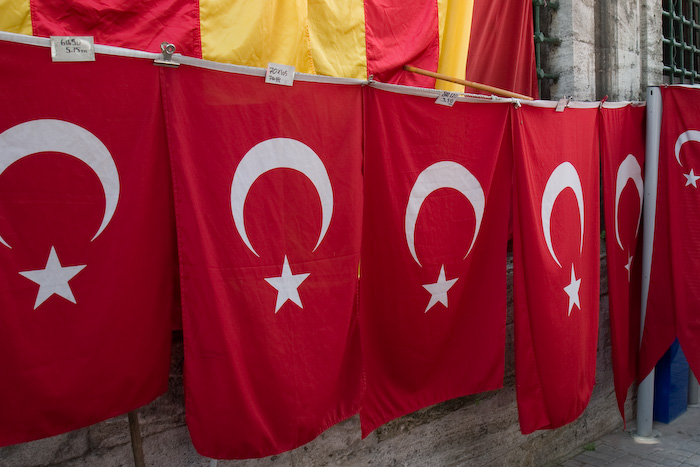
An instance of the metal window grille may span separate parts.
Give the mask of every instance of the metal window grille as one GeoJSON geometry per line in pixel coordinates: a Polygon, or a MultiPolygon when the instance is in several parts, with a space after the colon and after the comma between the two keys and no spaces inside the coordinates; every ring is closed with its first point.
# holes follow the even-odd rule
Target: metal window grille
{"type": "Polygon", "coordinates": [[[544,70],[545,64],[545,56],[549,46],[561,44],[559,38],[547,36],[547,32],[552,12],[559,8],[559,1],[533,0],[533,13],[535,53],[536,70],[538,82],[538,89],[540,98],[543,98],[543,84],[558,80],[559,74],[553,73],[549,73],[544,70]]]}
{"type": "Polygon", "coordinates": [[[662,17],[663,39],[663,74],[668,77],[671,84],[676,83],[700,83],[700,0],[663,0],[662,17]]]}

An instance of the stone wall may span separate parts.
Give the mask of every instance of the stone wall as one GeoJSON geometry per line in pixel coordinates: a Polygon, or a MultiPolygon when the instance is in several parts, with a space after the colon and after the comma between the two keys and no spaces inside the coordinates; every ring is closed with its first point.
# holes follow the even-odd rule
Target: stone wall
{"type": "MultiPolygon", "coordinates": [[[[614,392],[612,373],[606,272],[604,257],[601,261],[601,298],[596,383],[589,406],[581,417],[570,425],[554,430],[541,431],[525,436],[519,433],[514,378],[512,279],[512,265],[508,271],[508,301],[505,380],[503,389],[451,400],[413,413],[382,426],[364,440],[360,439],[359,419],[354,417],[331,428],[314,441],[291,452],[258,460],[238,461],[218,461],[220,467],[261,467],[265,466],[294,467],[365,465],[388,466],[462,465],[537,466],[555,462],[573,451],[611,431],[622,429],[622,420],[617,409],[614,392]]],[[[84,467],[96,465],[110,467],[133,465],[127,417],[121,416],[77,431],[34,442],[0,448],[0,467],[27,467],[50,466],[84,467]]],[[[146,463],[151,466],[209,466],[209,460],[198,455],[191,444],[184,418],[182,375],[183,348],[181,334],[175,333],[173,340],[173,355],[169,389],[167,393],[139,411],[146,463]]],[[[634,388],[626,406],[628,421],[634,416],[634,388]]]]}
{"type": "Polygon", "coordinates": [[[548,94],[553,99],[559,99],[565,96],[573,96],[574,100],[596,101],[607,95],[609,101],[644,100],[647,86],[663,84],[661,0],[559,0],[559,10],[553,15],[548,34],[561,39],[561,45],[547,48],[546,63],[549,71],[560,75],[559,79],[548,87],[548,94]]]}

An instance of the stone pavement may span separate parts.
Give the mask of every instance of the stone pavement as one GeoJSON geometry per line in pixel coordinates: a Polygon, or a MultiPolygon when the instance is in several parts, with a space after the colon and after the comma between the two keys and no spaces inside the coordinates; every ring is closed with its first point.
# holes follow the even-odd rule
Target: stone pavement
{"type": "Polygon", "coordinates": [[[656,422],[653,426],[654,432],[653,439],[637,439],[632,436],[636,431],[634,422],[628,423],[626,431],[617,431],[609,434],[595,442],[585,446],[571,458],[560,464],[561,467],[596,466],[624,467],[629,466],[642,466],[646,467],[663,466],[700,466],[700,406],[689,407],[686,412],[668,425],[656,422]]]}

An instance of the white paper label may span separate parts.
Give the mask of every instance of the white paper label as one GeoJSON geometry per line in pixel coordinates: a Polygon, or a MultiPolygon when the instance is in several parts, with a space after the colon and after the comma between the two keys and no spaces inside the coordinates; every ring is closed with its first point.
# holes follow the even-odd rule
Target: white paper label
{"type": "Polygon", "coordinates": [[[452,107],[456,101],[456,100],[460,93],[448,91],[443,91],[436,100],[435,103],[441,105],[452,107]]]}
{"type": "Polygon", "coordinates": [[[272,63],[268,63],[268,65],[265,80],[266,83],[277,84],[281,85],[292,86],[294,81],[295,67],[293,66],[272,63]]]}
{"type": "Polygon", "coordinates": [[[564,112],[564,109],[567,107],[568,103],[568,99],[564,98],[563,98],[559,100],[555,109],[555,112],[564,112]]]}
{"type": "Polygon", "coordinates": [[[50,36],[51,48],[51,53],[52,61],[57,62],[76,62],[95,61],[94,40],[93,36],[50,36]]]}

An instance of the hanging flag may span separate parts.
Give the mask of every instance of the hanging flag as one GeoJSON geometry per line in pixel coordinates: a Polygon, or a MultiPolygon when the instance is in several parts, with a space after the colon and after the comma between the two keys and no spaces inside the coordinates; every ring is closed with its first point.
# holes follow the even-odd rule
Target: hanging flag
{"type": "Polygon", "coordinates": [[[160,44],[165,41],[175,44],[177,52],[189,56],[202,58],[199,22],[199,12],[197,2],[192,0],[160,0],[145,2],[136,2],[128,0],[111,0],[107,2],[100,0],[28,0],[31,5],[31,27],[35,36],[47,37],[52,36],[94,36],[95,43],[129,48],[151,52],[161,52],[160,44]]]}
{"type": "MultiPolygon", "coordinates": [[[[466,79],[537,98],[539,94],[536,72],[533,33],[533,3],[529,0],[508,0],[495,2],[491,0],[474,0],[474,10],[466,66],[466,79]]],[[[473,90],[467,90],[473,92],[482,92],[473,90]]],[[[455,0],[449,0],[451,4],[455,0]]]]}
{"type": "MultiPolygon", "coordinates": [[[[306,0],[268,1],[243,2],[232,0],[199,0],[202,44],[202,55],[205,59],[250,66],[265,67],[271,62],[295,66],[297,72],[316,73],[311,48],[310,28],[309,20],[315,11],[306,0]]],[[[335,48],[340,49],[346,44],[341,34],[335,48]]],[[[319,10],[324,9],[319,4],[319,10]]]]}
{"type": "Polygon", "coordinates": [[[0,118],[0,376],[0,446],[33,440],[76,429],[130,411],[151,401],[167,389],[170,360],[170,317],[173,305],[176,262],[173,214],[165,132],[157,71],[150,60],[100,55],[95,63],[52,64],[48,48],[0,41],[0,86],[5,90],[0,118]]]}
{"type": "Polygon", "coordinates": [[[94,0],[13,0],[0,19],[0,30],[46,37],[50,35],[93,35],[97,43],[159,53],[162,41],[174,43],[178,53],[208,60],[257,67],[267,67],[268,62],[295,66],[298,72],[332,76],[366,79],[371,75],[380,82],[462,91],[465,87],[404,71],[402,66],[409,65],[466,79],[537,97],[531,0],[508,0],[501,2],[482,0],[371,0],[357,1],[337,0],[318,2],[303,0],[280,2],[238,2],[231,0],[159,0],[146,3],[121,1],[101,2],[94,0]]]}
{"type": "MultiPolygon", "coordinates": [[[[382,82],[427,87],[463,92],[464,86],[403,71],[406,64],[455,77],[493,86],[538,98],[533,35],[532,2],[528,0],[507,0],[503,3],[484,0],[442,0],[437,2],[437,9],[434,1],[418,0],[409,1],[365,0],[367,59],[367,74],[382,82]]],[[[468,92],[484,92],[469,88],[468,92]]]]}
{"type": "Polygon", "coordinates": [[[575,420],[587,406],[594,384],[599,305],[599,193],[597,108],[585,109],[568,108],[562,113],[551,108],[524,106],[513,111],[515,203],[514,244],[514,272],[516,383],[520,428],[525,435],[538,429],[557,428],[575,420]]]}
{"type": "Polygon", "coordinates": [[[436,105],[434,99],[365,88],[365,198],[360,305],[360,317],[367,388],[360,414],[363,436],[389,420],[454,397],[497,389],[503,385],[505,341],[506,297],[506,253],[512,173],[509,128],[509,104],[456,103],[453,108],[436,105]]]}
{"type": "Polygon", "coordinates": [[[641,266],[641,240],[639,242],[643,194],[643,173],[645,149],[645,106],[628,105],[622,108],[601,108],[601,155],[603,175],[603,184],[607,262],[612,358],[615,390],[619,409],[624,421],[624,406],[629,388],[636,378],[640,330],[641,266]]]}
{"type": "Polygon", "coordinates": [[[700,222],[696,214],[700,206],[699,176],[695,169],[700,170],[700,121],[697,117],[697,107],[700,102],[700,94],[696,89],[680,87],[661,87],[663,107],[660,141],[656,211],[651,270],[646,316],[640,353],[639,379],[645,378],[677,337],[692,371],[700,375],[700,314],[697,309],[700,298],[700,266],[695,259],[700,253],[700,222]]]}
{"type": "Polygon", "coordinates": [[[163,68],[164,92],[174,180],[179,246],[185,352],[185,381],[187,422],[196,450],[212,458],[248,458],[272,455],[307,443],[324,430],[358,411],[362,386],[360,349],[355,306],[361,230],[362,189],[361,166],[362,159],[361,86],[296,82],[290,87],[264,83],[264,78],[183,66],[176,70],[163,68]]]}
{"type": "Polygon", "coordinates": [[[367,64],[367,76],[372,75],[378,82],[434,88],[435,79],[402,70],[404,65],[410,65],[431,71],[437,71],[439,52],[439,12],[435,0],[365,0],[365,24],[367,64]]]}

